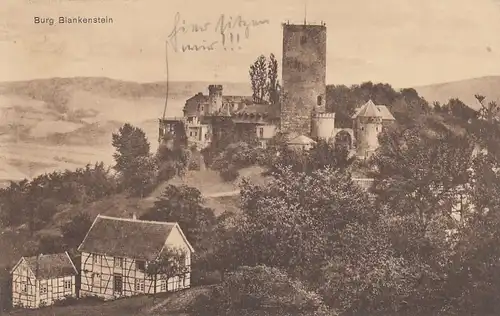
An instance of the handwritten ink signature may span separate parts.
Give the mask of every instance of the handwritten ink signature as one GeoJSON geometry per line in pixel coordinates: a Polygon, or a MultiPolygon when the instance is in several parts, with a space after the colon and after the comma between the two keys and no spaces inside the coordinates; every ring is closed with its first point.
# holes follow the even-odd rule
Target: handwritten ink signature
{"type": "Polygon", "coordinates": [[[244,20],[241,15],[233,17],[226,18],[225,14],[221,14],[216,24],[215,31],[220,33],[224,35],[227,31],[231,31],[237,29],[244,29],[246,39],[250,37],[250,28],[255,27],[265,24],[269,24],[269,20],[266,19],[262,20],[244,20]]]}
{"type": "MultiPolygon", "coordinates": [[[[239,45],[240,41],[240,33],[243,32],[245,40],[249,38],[251,29],[264,24],[269,24],[269,20],[265,19],[261,20],[246,20],[240,15],[234,17],[222,14],[217,18],[215,23],[209,22],[186,23],[186,20],[182,18],[178,11],[174,17],[174,25],[168,37],[168,40],[175,52],[200,51],[212,51],[222,46],[227,51],[229,45],[239,45]],[[202,34],[204,40],[188,44],[179,45],[179,39],[189,34],[202,34]],[[210,37],[217,36],[219,40],[210,37]]],[[[229,47],[229,49],[234,50],[234,47],[229,47]]]]}

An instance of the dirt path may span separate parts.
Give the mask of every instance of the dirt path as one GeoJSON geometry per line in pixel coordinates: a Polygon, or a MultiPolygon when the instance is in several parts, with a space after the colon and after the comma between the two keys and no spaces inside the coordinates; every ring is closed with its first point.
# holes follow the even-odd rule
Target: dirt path
{"type": "Polygon", "coordinates": [[[167,312],[176,312],[178,313],[184,311],[199,295],[210,292],[211,287],[203,286],[198,286],[200,287],[195,287],[171,294],[170,296],[164,299],[147,310],[147,315],[156,315],[155,311],[156,312],[163,315],[167,312]]]}

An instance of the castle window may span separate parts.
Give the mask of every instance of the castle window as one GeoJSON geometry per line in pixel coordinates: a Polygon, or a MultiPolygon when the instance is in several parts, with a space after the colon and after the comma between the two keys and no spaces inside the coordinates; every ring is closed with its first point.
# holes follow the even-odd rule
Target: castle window
{"type": "Polygon", "coordinates": [[[264,129],[263,128],[259,128],[259,137],[262,138],[263,138],[264,134],[264,129]]]}
{"type": "Polygon", "coordinates": [[[193,135],[192,131],[191,133],[190,131],[190,137],[194,136],[193,135]]]}
{"type": "Polygon", "coordinates": [[[322,105],[322,96],[321,95],[317,97],[317,103],[318,107],[320,105],[322,105]]]}
{"type": "Polygon", "coordinates": [[[303,45],[307,43],[307,37],[304,35],[302,35],[300,40],[300,44],[303,45]]]}

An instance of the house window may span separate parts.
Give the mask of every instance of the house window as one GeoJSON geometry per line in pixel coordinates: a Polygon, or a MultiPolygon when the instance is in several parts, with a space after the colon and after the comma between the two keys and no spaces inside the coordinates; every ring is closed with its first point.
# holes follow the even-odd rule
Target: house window
{"type": "Polygon", "coordinates": [[[167,284],[165,279],[162,279],[160,283],[161,289],[161,291],[165,292],[167,288],[167,284]]]}
{"type": "Polygon", "coordinates": [[[22,291],[23,293],[27,293],[28,291],[28,284],[22,284],[22,291]]]}
{"type": "Polygon", "coordinates": [[[301,45],[303,45],[307,43],[307,37],[304,35],[302,35],[300,41],[301,45]]]}
{"type": "Polygon", "coordinates": [[[138,279],[136,279],[135,286],[135,291],[138,292],[144,292],[144,280],[138,279]]]}
{"type": "Polygon", "coordinates": [[[96,273],[94,274],[93,275],[93,286],[98,287],[102,286],[101,285],[101,278],[100,274],[96,273]]]}
{"type": "Polygon", "coordinates": [[[72,289],[72,282],[70,281],[64,281],[64,289],[72,289]]]}
{"type": "Polygon", "coordinates": [[[322,105],[322,96],[317,96],[317,104],[318,106],[322,105]]]}
{"type": "Polygon", "coordinates": [[[115,265],[115,267],[122,268],[123,266],[123,258],[116,258],[114,259],[115,265]]]}
{"type": "Polygon", "coordinates": [[[145,262],[143,261],[138,260],[137,262],[136,260],[136,269],[139,270],[144,271],[145,269],[145,262]]]}
{"type": "Polygon", "coordinates": [[[45,294],[49,291],[48,290],[47,284],[41,284],[40,287],[40,294],[45,294]]]}
{"type": "Polygon", "coordinates": [[[264,130],[261,126],[261,128],[259,128],[259,137],[262,138],[264,137],[264,130]]]}
{"type": "Polygon", "coordinates": [[[96,254],[91,255],[93,256],[93,262],[95,263],[99,263],[100,256],[96,254]]]}

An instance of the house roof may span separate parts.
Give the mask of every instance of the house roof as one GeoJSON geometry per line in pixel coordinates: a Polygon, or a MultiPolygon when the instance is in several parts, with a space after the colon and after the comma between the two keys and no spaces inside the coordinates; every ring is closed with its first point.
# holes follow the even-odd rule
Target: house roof
{"type": "Polygon", "coordinates": [[[86,236],[81,244],[78,248],[79,252],[84,252],[121,257],[149,260],[156,258],[163,249],[167,239],[173,229],[178,229],[188,247],[192,252],[194,251],[177,223],[149,221],[113,217],[98,215],[94,221],[86,236]]]}
{"type": "Polygon", "coordinates": [[[78,272],[67,252],[62,253],[54,254],[42,254],[38,256],[28,257],[23,257],[16,265],[13,270],[24,260],[37,279],[50,279],[62,277],[67,276],[77,275],[78,272]]]}
{"type": "Polygon", "coordinates": [[[372,100],[370,100],[364,104],[356,114],[356,117],[382,117],[382,115],[375,105],[372,100]]]}
{"type": "Polygon", "coordinates": [[[286,143],[290,144],[294,144],[302,145],[315,144],[316,142],[312,139],[304,135],[300,135],[296,137],[291,139],[286,143]]]}
{"type": "Polygon", "coordinates": [[[384,105],[377,105],[376,107],[380,112],[382,116],[383,120],[395,120],[394,116],[392,114],[388,108],[384,105]]]}
{"type": "Polygon", "coordinates": [[[383,120],[395,120],[394,116],[392,114],[388,108],[384,105],[375,105],[372,100],[369,100],[369,101],[359,108],[355,109],[355,113],[352,118],[361,117],[382,117],[383,120]]]}

